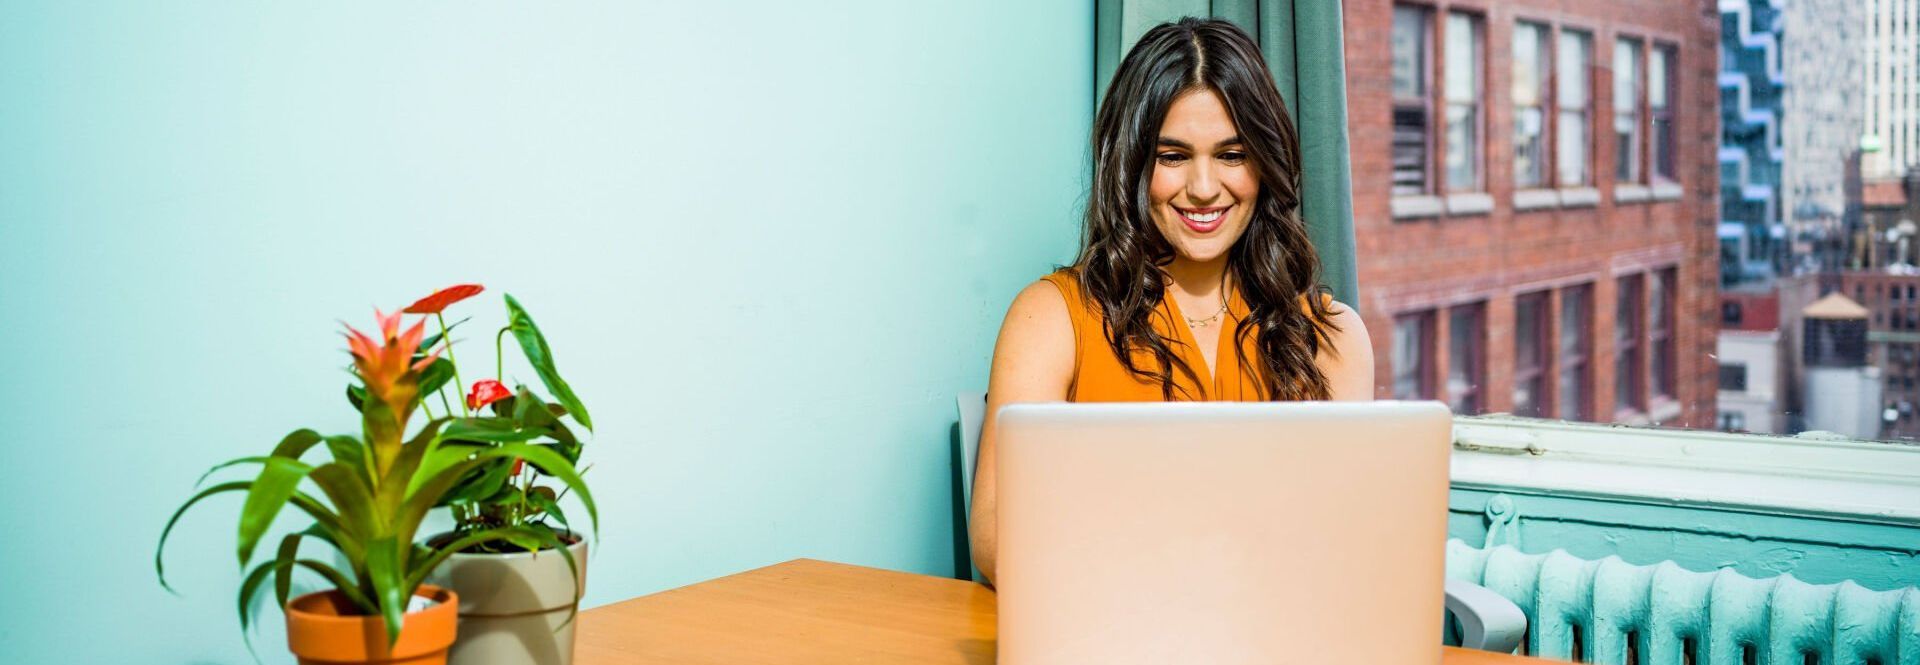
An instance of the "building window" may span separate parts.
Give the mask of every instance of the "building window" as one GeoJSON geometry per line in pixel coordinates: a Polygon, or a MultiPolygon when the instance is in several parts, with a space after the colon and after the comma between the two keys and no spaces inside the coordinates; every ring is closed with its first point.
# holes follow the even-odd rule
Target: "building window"
{"type": "Polygon", "coordinates": [[[1569,420],[1591,420],[1590,370],[1592,309],[1593,303],[1591,284],[1562,290],[1558,341],[1559,371],[1556,398],[1559,418],[1569,420]]]}
{"type": "Polygon", "coordinates": [[[1641,275],[1633,275],[1617,280],[1614,339],[1616,370],[1616,412],[1646,411],[1642,386],[1642,361],[1640,339],[1643,332],[1643,302],[1642,297],[1643,279],[1641,275]]]}
{"type": "Polygon", "coordinates": [[[1433,311],[1429,310],[1395,317],[1392,339],[1393,398],[1403,400],[1434,398],[1433,371],[1433,311]]]}
{"type": "Polygon", "coordinates": [[[1590,95],[1589,70],[1591,37],[1586,33],[1564,30],[1559,33],[1555,62],[1557,75],[1555,84],[1558,115],[1555,137],[1555,157],[1559,186],[1579,186],[1590,184],[1588,147],[1589,143],[1590,95]]]}
{"type": "Polygon", "coordinates": [[[1616,40],[1613,63],[1613,92],[1616,174],[1619,183],[1641,183],[1639,107],[1640,103],[1639,66],[1641,43],[1639,39],[1621,38],[1616,40]]]}
{"type": "Polygon", "coordinates": [[[1653,281],[1648,291],[1650,302],[1649,319],[1649,340],[1653,394],[1670,400],[1675,396],[1676,376],[1676,364],[1673,328],[1677,273],[1677,268],[1667,268],[1652,273],[1653,281]]]}
{"type": "Polygon", "coordinates": [[[1449,402],[1456,414],[1474,414],[1484,411],[1485,347],[1485,308],[1483,303],[1449,307],[1449,341],[1447,393],[1449,402]]]}
{"type": "Polygon", "coordinates": [[[1549,293],[1543,292],[1520,295],[1515,301],[1515,349],[1512,409],[1515,415],[1531,417],[1543,417],[1551,413],[1547,395],[1547,366],[1549,293]]]}
{"type": "Polygon", "coordinates": [[[1662,45],[1653,49],[1649,55],[1648,86],[1652,160],[1655,177],[1670,182],[1677,182],[1675,113],[1673,107],[1677,89],[1676,64],[1677,48],[1662,45]]]}
{"type": "Polygon", "coordinates": [[[1479,191],[1483,189],[1481,178],[1481,76],[1483,56],[1481,27],[1475,17],[1460,13],[1448,13],[1446,23],[1444,90],[1446,116],[1445,177],[1446,189],[1450,191],[1479,191]]]}
{"type": "Polygon", "coordinates": [[[1513,40],[1513,66],[1512,99],[1515,109],[1513,127],[1515,185],[1520,188],[1541,187],[1547,186],[1546,143],[1549,57],[1548,28],[1538,24],[1521,22],[1516,25],[1513,40]]]}
{"type": "Polygon", "coordinates": [[[1718,414],[1718,425],[1721,430],[1732,432],[1746,430],[1745,414],[1740,412],[1722,412],[1718,414]]]}
{"type": "Polygon", "coordinates": [[[1429,13],[1422,8],[1396,4],[1393,15],[1392,34],[1393,109],[1392,160],[1393,194],[1425,194],[1431,191],[1429,137],[1431,125],[1428,85],[1431,69],[1428,65],[1429,52],[1429,13]]]}
{"type": "Polygon", "coordinates": [[[1743,363],[1720,363],[1719,368],[1719,389],[1725,391],[1743,392],[1747,390],[1748,366],[1743,363]]]}

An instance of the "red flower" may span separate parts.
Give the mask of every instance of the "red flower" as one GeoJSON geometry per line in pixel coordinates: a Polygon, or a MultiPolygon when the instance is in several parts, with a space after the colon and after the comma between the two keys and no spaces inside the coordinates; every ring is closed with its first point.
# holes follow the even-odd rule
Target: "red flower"
{"type": "Polygon", "coordinates": [[[480,293],[484,290],[483,286],[476,284],[463,284],[445,288],[417,301],[403,310],[407,314],[437,314],[443,311],[447,306],[480,293]]]}
{"type": "Polygon", "coordinates": [[[467,408],[474,410],[508,397],[512,396],[512,392],[505,386],[496,380],[486,379],[474,383],[466,399],[467,408]]]}

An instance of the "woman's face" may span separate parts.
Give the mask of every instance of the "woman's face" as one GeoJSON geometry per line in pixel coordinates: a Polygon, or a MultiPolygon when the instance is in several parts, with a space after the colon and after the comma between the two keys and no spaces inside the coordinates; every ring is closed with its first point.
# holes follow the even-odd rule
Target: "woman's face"
{"type": "Polygon", "coordinates": [[[1150,215],[1162,235],[1182,259],[1206,263],[1224,256],[1247,228],[1260,186],[1245,147],[1219,94],[1204,88],[1184,93],[1173,101],[1160,129],[1149,189],[1150,215]]]}

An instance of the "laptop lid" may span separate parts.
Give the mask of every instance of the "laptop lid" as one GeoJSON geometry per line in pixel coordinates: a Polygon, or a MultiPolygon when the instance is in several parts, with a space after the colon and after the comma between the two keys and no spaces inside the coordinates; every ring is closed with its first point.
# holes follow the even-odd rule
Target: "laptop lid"
{"type": "Polygon", "coordinates": [[[1007,664],[1120,663],[1194,663],[1423,664],[1440,662],[1451,413],[1438,402],[1291,402],[1283,403],[1027,404],[1005,406],[997,420],[999,662],[1007,664]]]}

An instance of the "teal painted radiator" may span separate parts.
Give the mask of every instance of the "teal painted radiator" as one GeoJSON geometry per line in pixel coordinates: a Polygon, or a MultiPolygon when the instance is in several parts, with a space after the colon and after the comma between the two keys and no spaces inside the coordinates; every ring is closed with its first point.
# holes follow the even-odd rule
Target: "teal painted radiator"
{"type": "Polygon", "coordinates": [[[1648,566],[1631,565],[1614,556],[1597,561],[1578,558],[1559,549],[1547,554],[1526,554],[1506,545],[1480,550],[1456,539],[1447,541],[1447,577],[1479,584],[1518,603],[1530,621],[1523,652],[1536,656],[1615,665],[1920,665],[1920,589],[1913,587],[1875,592],[1848,581],[1831,585],[1811,585],[1787,575],[1755,580],[1728,569],[1706,573],[1684,570],[1670,561],[1648,566]]]}

